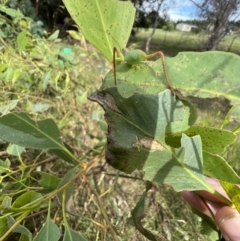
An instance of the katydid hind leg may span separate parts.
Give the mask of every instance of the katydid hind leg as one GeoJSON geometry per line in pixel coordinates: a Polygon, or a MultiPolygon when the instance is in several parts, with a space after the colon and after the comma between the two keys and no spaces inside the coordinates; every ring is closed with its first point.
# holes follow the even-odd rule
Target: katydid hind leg
{"type": "Polygon", "coordinates": [[[158,56],[159,54],[162,61],[162,64],[163,70],[167,84],[168,88],[174,93],[174,91],[169,79],[166,66],[165,59],[163,52],[159,51],[157,52],[158,54],[158,56]]]}
{"type": "Polygon", "coordinates": [[[172,91],[170,92],[174,93],[174,90],[172,86],[171,85],[168,75],[166,66],[165,62],[165,58],[163,52],[161,51],[159,51],[157,52],[146,56],[146,59],[152,58],[156,56],[160,56],[162,63],[163,70],[167,85],[167,87],[172,91]]]}

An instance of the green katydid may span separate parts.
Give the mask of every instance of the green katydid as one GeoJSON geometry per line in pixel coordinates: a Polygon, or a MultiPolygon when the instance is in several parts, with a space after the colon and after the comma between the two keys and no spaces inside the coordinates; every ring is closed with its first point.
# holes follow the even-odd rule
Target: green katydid
{"type": "Polygon", "coordinates": [[[121,52],[115,47],[113,49],[113,62],[114,80],[114,84],[117,85],[116,68],[116,55],[118,56],[118,60],[122,61],[121,62],[125,61],[126,62],[130,65],[135,65],[140,63],[143,61],[147,60],[156,56],[160,56],[160,57],[162,61],[162,65],[166,81],[168,88],[174,93],[173,87],[171,86],[169,78],[167,72],[166,68],[164,55],[163,52],[159,51],[152,54],[147,55],[146,53],[139,49],[132,50],[128,51],[125,49],[121,52]]]}

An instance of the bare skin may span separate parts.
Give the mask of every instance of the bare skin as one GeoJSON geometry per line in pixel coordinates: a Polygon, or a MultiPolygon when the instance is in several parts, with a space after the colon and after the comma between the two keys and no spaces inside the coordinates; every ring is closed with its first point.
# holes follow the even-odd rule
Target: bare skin
{"type": "MultiPolygon", "coordinates": [[[[209,211],[201,198],[202,197],[209,207],[214,215],[216,223],[218,226],[222,234],[226,241],[240,241],[240,215],[237,210],[230,207],[226,206],[217,198],[211,194],[205,191],[199,191],[198,193],[201,197],[200,197],[194,192],[187,191],[183,191],[182,194],[183,197],[189,204],[203,213],[211,217],[211,215],[209,211]]],[[[223,189],[217,180],[210,178],[206,178],[209,184],[215,188],[219,192],[226,197],[227,196],[223,189]]]]}

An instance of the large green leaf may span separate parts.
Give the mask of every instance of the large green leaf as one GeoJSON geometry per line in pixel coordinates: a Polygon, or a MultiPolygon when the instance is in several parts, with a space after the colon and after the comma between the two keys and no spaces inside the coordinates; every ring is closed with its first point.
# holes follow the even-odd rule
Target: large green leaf
{"type": "Polygon", "coordinates": [[[135,13],[135,9],[130,1],[125,2],[114,0],[63,0],[64,3],[70,14],[76,23],[80,28],[85,38],[94,46],[106,57],[109,62],[112,62],[113,56],[113,47],[118,47],[120,50],[125,47],[131,32],[132,27],[134,20],[135,13]]]}
{"type": "MultiPolygon", "coordinates": [[[[176,57],[170,58],[166,58],[167,71],[169,76],[172,87],[183,96],[192,96],[204,98],[209,98],[222,97],[231,100],[233,104],[240,103],[240,97],[239,71],[240,61],[240,57],[234,54],[222,52],[217,52],[212,51],[201,53],[185,52],[179,53],[176,57]]],[[[121,95],[125,97],[131,96],[135,91],[144,94],[155,94],[167,88],[166,79],[163,73],[162,60],[160,59],[154,62],[143,62],[133,67],[125,63],[120,64],[117,68],[117,87],[121,95]]],[[[114,86],[114,80],[113,73],[111,70],[105,78],[101,89],[106,89],[114,86]]]]}
{"type": "Polygon", "coordinates": [[[96,101],[102,105],[105,111],[105,117],[108,124],[108,144],[106,150],[106,159],[113,167],[129,173],[133,171],[137,168],[142,168],[145,172],[145,176],[147,180],[170,184],[178,191],[185,189],[192,190],[203,189],[207,189],[208,187],[202,174],[202,169],[203,163],[201,137],[197,136],[191,138],[184,135],[182,139],[181,148],[177,149],[171,147],[165,143],[165,132],[168,125],[177,121],[183,120],[186,113],[189,117],[189,111],[185,111],[183,103],[173,96],[168,89],[155,95],[143,95],[136,93],[127,99],[122,97],[118,92],[116,88],[111,88],[106,91],[96,92],[89,99],[96,101]]]}
{"type": "Polygon", "coordinates": [[[185,96],[192,96],[204,98],[211,97],[222,97],[226,98],[230,100],[234,103],[239,103],[240,99],[240,86],[239,81],[240,79],[239,74],[240,58],[238,55],[230,53],[214,51],[208,51],[210,52],[198,53],[192,52],[180,53],[174,58],[167,58],[167,67],[169,75],[171,82],[175,88],[179,90],[185,96]]]}

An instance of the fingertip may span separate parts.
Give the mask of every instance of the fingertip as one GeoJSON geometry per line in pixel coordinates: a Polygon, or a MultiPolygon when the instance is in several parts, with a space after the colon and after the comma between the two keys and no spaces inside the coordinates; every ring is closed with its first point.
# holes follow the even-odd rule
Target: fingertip
{"type": "Polygon", "coordinates": [[[216,223],[220,229],[225,238],[228,239],[232,241],[239,241],[240,239],[240,231],[239,233],[240,227],[240,216],[238,211],[237,210],[227,206],[224,206],[217,211],[215,215],[215,219],[216,223]]]}

